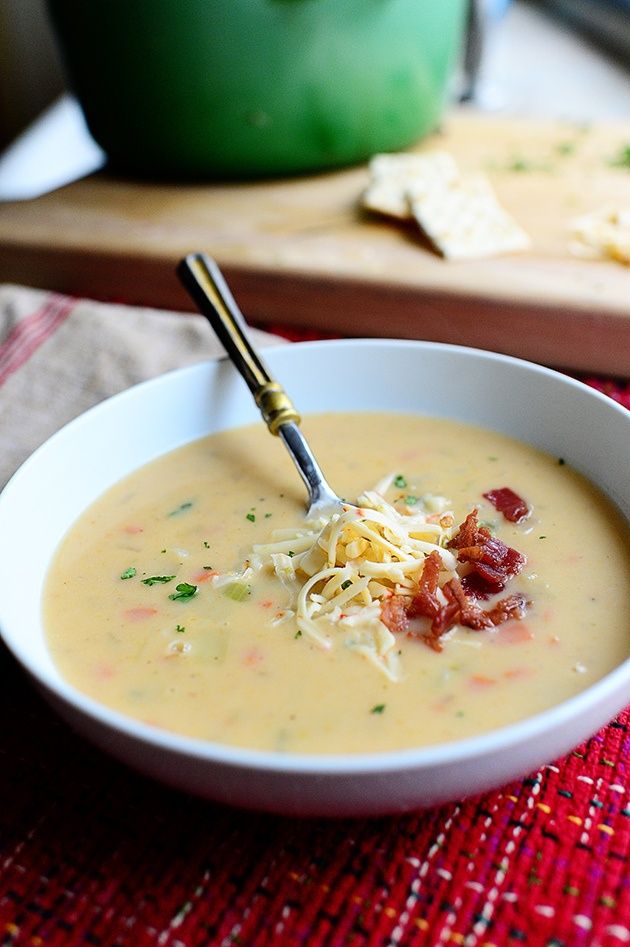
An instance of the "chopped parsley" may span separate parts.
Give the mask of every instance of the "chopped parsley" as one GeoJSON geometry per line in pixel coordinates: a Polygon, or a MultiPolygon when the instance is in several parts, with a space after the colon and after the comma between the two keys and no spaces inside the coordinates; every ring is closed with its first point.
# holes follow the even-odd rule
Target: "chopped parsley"
{"type": "Polygon", "coordinates": [[[405,498],[405,502],[407,506],[413,506],[418,504],[419,500],[418,496],[408,495],[405,498]]]}
{"type": "Polygon", "coordinates": [[[352,586],[352,580],[349,579],[344,581],[341,585],[341,590],[345,590],[352,586]]]}
{"type": "Polygon", "coordinates": [[[248,512],[246,515],[246,519],[250,521],[251,522],[255,522],[256,518],[255,514],[252,512],[248,512]]]}
{"type": "Polygon", "coordinates": [[[271,517],[272,515],[272,513],[270,512],[266,512],[264,515],[266,519],[271,517]]]}
{"type": "Polygon", "coordinates": [[[401,488],[405,488],[407,485],[407,481],[404,476],[399,474],[395,477],[393,482],[396,487],[401,488]]]}
{"type": "Polygon", "coordinates": [[[381,714],[384,712],[386,704],[376,704],[371,708],[370,713],[373,714],[381,714]]]}
{"type": "Polygon", "coordinates": [[[204,565],[203,568],[203,570],[208,571],[212,571],[213,567],[210,565],[204,565]]]}
{"type": "Polygon", "coordinates": [[[297,639],[301,637],[302,637],[302,632],[299,628],[295,633],[294,638],[297,639]]]}
{"type": "Polygon", "coordinates": [[[294,551],[290,550],[288,552],[288,556],[291,558],[293,558],[295,554],[294,551]]]}
{"type": "Polygon", "coordinates": [[[161,554],[165,554],[167,552],[166,548],[164,548],[160,550],[161,554]]]}
{"type": "Polygon", "coordinates": [[[170,517],[175,516],[189,509],[193,506],[193,501],[186,501],[176,508],[167,514],[170,517]]]}
{"type": "Polygon", "coordinates": [[[210,547],[209,543],[205,540],[203,541],[203,545],[205,549],[209,549],[210,547]]]}
{"type": "Polygon", "coordinates": [[[143,584],[148,586],[152,586],[156,584],[163,584],[167,583],[171,581],[175,578],[175,575],[171,575],[169,576],[154,576],[146,578],[141,580],[143,584]]]}
{"type": "Polygon", "coordinates": [[[547,536],[545,535],[540,535],[539,538],[541,540],[543,540],[547,538],[547,536]]]}
{"type": "Polygon", "coordinates": [[[136,567],[130,567],[121,572],[120,579],[124,580],[132,578],[136,576],[137,572],[136,567]]]}
{"type": "Polygon", "coordinates": [[[169,600],[187,600],[193,597],[197,591],[197,586],[187,583],[179,583],[176,587],[176,592],[169,595],[169,600]]]}
{"type": "Polygon", "coordinates": [[[184,633],[186,629],[184,628],[186,627],[179,624],[177,624],[175,629],[177,633],[184,633]]]}

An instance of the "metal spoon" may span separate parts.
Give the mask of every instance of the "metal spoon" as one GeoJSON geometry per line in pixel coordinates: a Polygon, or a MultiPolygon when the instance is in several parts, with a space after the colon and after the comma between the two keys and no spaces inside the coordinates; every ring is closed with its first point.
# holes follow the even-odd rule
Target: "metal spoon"
{"type": "Polygon", "coordinates": [[[177,265],[177,275],[203,315],[209,320],[232,362],[247,384],[270,432],[281,437],[293,460],[308,490],[309,502],[307,517],[329,516],[341,508],[343,502],[334,492],[327,482],[299,427],[300,416],[280,384],[273,380],[248,339],[246,323],[216,262],[204,254],[196,253],[187,256],[177,265]]]}

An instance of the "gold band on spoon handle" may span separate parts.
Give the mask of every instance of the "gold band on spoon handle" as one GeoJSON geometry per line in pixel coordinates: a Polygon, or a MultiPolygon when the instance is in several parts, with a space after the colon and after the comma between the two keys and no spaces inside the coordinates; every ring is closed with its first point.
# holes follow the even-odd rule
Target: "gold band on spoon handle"
{"type": "Polygon", "coordinates": [[[281,426],[289,422],[300,423],[300,416],[280,384],[272,379],[247,339],[245,321],[215,261],[200,252],[185,257],[177,266],[177,274],[202,313],[209,321],[231,359],[245,380],[271,433],[277,435],[281,426]]]}

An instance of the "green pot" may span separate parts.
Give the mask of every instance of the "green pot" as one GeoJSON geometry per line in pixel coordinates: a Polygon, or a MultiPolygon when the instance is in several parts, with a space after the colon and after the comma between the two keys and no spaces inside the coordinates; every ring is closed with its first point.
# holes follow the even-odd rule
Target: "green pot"
{"type": "Polygon", "coordinates": [[[49,7],[71,80],[93,135],[114,163],[143,174],[243,176],[300,172],[362,161],[376,152],[403,149],[437,126],[446,99],[449,79],[460,48],[468,0],[82,0],[49,0],[49,7]]]}

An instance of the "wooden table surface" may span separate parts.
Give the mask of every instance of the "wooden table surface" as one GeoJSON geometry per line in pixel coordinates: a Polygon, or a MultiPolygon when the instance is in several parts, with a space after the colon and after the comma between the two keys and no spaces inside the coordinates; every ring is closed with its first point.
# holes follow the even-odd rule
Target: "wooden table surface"
{"type": "Polygon", "coordinates": [[[616,262],[579,260],[569,253],[570,220],[610,203],[630,208],[630,169],[613,163],[630,140],[630,125],[589,126],[491,117],[463,111],[449,115],[442,131],[425,140],[416,150],[447,149],[465,170],[486,171],[503,203],[533,238],[530,251],[491,259],[456,263],[444,261],[422,243],[413,228],[362,214],[358,201],[368,178],[366,165],[324,174],[259,182],[173,184],[133,180],[102,173],[32,201],[0,205],[0,279],[85,295],[169,308],[191,308],[173,273],[177,260],[188,251],[203,250],[218,258],[248,319],[265,324],[277,322],[343,334],[431,339],[488,348],[571,369],[630,376],[630,269],[616,262]]]}

